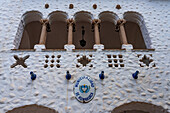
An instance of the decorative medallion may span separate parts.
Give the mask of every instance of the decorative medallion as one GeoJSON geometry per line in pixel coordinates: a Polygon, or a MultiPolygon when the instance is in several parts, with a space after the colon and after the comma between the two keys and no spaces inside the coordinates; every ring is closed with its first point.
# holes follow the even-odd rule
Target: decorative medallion
{"type": "Polygon", "coordinates": [[[90,101],[94,98],[95,94],[96,91],[94,82],[93,81],[90,77],[86,76],[83,76],[81,77],[77,80],[75,85],[73,89],[74,93],[76,98],[79,102],[86,103],[90,101]]]}

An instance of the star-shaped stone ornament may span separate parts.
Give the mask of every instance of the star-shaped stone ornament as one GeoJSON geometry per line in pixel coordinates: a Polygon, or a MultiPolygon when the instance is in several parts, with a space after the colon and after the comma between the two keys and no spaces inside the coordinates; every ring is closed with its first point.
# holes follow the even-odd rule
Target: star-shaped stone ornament
{"type": "Polygon", "coordinates": [[[16,59],[16,63],[12,64],[11,67],[12,68],[13,68],[18,65],[21,65],[25,68],[27,68],[27,65],[25,64],[25,60],[29,58],[31,56],[29,55],[28,55],[22,58],[23,57],[19,57],[16,55],[14,55],[14,59],[16,59]]]}
{"type": "Polygon", "coordinates": [[[89,59],[85,56],[82,56],[79,60],[78,58],[78,62],[82,64],[84,66],[86,66],[90,61],[91,63],[91,59],[89,59]]]}
{"type": "Polygon", "coordinates": [[[142,62],[148,66],[149,66],[150,63],[154,61],[148,57],[145,55],[144,55],[142,59],[138,60],[141,62],[142,62]]]}

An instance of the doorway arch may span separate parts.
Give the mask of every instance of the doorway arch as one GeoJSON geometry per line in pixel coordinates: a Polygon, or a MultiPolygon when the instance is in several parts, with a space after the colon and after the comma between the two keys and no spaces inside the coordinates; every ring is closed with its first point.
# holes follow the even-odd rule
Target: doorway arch
{"type": "Polygon", "coordinates": [[[111,113],[168,113],[168,111],[161,106],[158,106],[150,103],[140,102],[129,102],[131,103],[126,103],[122,105],[115,108],[111,113]]]}
{"type": "Polygon", "coordinates": [[[53,109],[43,106],[34,104],[32,105],[27,105],[12,109],[12,110],[5,112],[8,113],[59,113],[53,109]]]}

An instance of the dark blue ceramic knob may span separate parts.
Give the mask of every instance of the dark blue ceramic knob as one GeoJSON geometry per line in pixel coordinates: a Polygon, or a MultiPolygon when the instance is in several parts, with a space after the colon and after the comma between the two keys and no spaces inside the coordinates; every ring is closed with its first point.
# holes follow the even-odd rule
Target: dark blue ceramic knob
{"type": "Polygon", "coordinates": [[[139,71],[136,71],[136,72],[132,74],[132,76],[134,79],[138,79],[138,77],[139,71]]]}
{"type": "Polygon", "coordinates": [[[66,73],[66,79],[69,80],[71,79],[71,75],[68,70],[66,73]]]}
{"type": "Polygon", "coordinates": [[[102,71],[100,75],[99,73],[99,78],[103,80],[105,78],[104,73],[104,71],[102,71]]]}
{"type": "Polygon", "coordinates": [[[32,72],[30,72],[31,78],[31,80],[35,80],[36,78],[36,74],[35,74],[32,72]]]}

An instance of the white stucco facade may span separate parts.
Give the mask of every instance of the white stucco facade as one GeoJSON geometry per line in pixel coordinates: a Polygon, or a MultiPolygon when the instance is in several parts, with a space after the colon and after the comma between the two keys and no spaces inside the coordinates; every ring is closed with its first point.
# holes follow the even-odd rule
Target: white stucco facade
{"type": "Polygon", "coordinates": [[[170,30],[170,1],[168,0],[99,0],[78,0],[80,1],[72,0],[73,1],[65,0],[4,0],[6,1],[1,0],[0,3],[0,75],[0,113],[4,113],[8,111],[21,106],[33,104],[42,105],[53,109],[61,113],[109,113],[116,107],[128,102],[136,101],[150,103],[164,108],[170,110],[170,30]],[[71,52],[72,51],[22,51],[10,50],[15,48],[14,42],[19,24],[22,16],[25,12],[35,10],[41,12],[45,18],[52,12],[58,10],[68,13],[70,19],[75,13],[81,11],[87,11],[93,14],[94,18],[98,18],[99,14],[104,11],[111,11],[117,14],[121,19],[126,11],[134,11],[140,13],[144,18],[145,24],[148,31],[151,42],[151,48],[156,49],[153,51],[122,51],[118,50],[88,51],[79,50],[71,52]],[[84,75],[89,76],[94,80],[96,87],[96,94],[92,101],[88,103],[81,103],[76,100],[73,91],[73,87],[77,79],[84,75]],[[14,55],[21,57],[28,55],[31,55],[25,62],[28,67],[24,68],[20,65],[13,68],[9,67],[16,62],[14,55]],[[81,58],[84,54],[92,61],[84,67],[76,60],[81,58]],[[139,61],[145,55],[154,61],[149,64],[149,67],[139,61]],[[53,68],[50,67],[51,55],[55,56],[54,60],[60,60],[60,63],[55,62],[53,68]],[[31,82],[30,75],[31,70],[37,75],[37,79],[31,82]],[[73,77],[68,82],[65,77],[67,69],[73,77]],[[139,78],[136,80],[132,78],[132,74],[139,70],[139,78]],[[101,71],[105,71],[105,80],[100,80],[99,75],[101,71]],[[118,62],[118,67],[114,67],[114,59],[123,59],[121,63],[118,62]],[[45,55],[49,55],[48,67],[44,68],[46,58],[45,55]],[[108,56],[110,54],[113,67],[109,67],[108,56]],[[119,10],[115,8],[118,3],[123,7],[119,10]],[[69,9],[69,3],[75,4],[73,9],[69,9]],[[49,8],[45,10],[44,6],[47,2],[49,4],[49,8]],[[97,4],[97,9],[93,9],[93,4],[97,4]],[[55,67],[58,63],[61,67],[55,67]],[[124,57],[119,58],[119,54],[124,57]],[[125,64],[121,68],[120,64],[125,64]],[[57,58],[58,54],[62,57],[57,58]],[[141,68],[140,64],[145,65],[141,68]],[[75,66],[79,64],[79,68],[75,66]],[[112,57],[115,54],[116,58],[112,57]]]}

